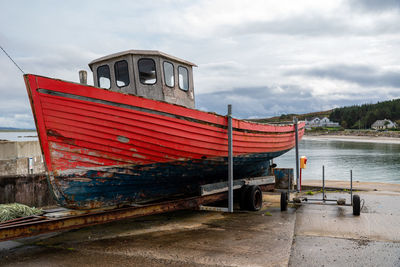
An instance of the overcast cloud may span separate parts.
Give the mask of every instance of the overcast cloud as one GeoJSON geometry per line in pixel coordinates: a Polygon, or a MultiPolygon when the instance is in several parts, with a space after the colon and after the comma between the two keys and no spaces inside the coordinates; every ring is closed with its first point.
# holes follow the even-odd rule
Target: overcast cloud
{"type": "MultiPolygon", "coordinates": [[[[13,1],[0,0],[0,43],[26,72],[78,82],[78,70],[85,69],[90,73],[87,63],[96,58],[127,49],[152,49],[162,51],[198,64],[194,70],[196,108],[226,114],[226,104],[233,104],[234,116],[242,118],[268,117],[288,113],[304,113],[353,104],[373,103],[400,97],[400,0],[389,0],[259,1],[251,1],[251,5],[243,1],[186,1],[180,0],[150,1],[13,1]]],[[[0,50],[0,126],[21,127],[34,127],[22,74],[0,50]]]]}

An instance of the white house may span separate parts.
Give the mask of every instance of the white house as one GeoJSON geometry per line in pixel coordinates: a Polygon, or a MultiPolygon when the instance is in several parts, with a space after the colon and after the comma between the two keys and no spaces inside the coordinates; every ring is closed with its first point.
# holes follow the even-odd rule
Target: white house
{"type": "Polygon", "coordinates": [[[330,121],[329,118],[325,117],[324,116],[321,120],[319,117],[315,117],[310,120],[305,119],[306,125],[306,129],[309,129],[317,127],[340,127],[339,123],[330,121]]]}
{"type": "Polygon", "coordinates": [[[383,120],[378,120],[374,122],[371,126],[372,129],[379,130],[395,128],[397,127],[397,125],[396,123],[391,121],[392,120],[385,119],[383,120]]]}

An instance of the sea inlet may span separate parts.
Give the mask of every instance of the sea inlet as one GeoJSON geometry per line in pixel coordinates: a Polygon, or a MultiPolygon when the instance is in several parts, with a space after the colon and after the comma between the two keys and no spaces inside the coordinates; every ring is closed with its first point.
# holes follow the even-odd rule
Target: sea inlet
{"type": "MultiPolygon", "coordinates": [[[[316,137],[305,136],[299,143],[299,156],[306,156],[308,159],[306,169],[302,170],[302,180],[322,180],[322,166],[325,165],[325,180],[350,180],[350,170],[353,170],[353,181],[400,183],[400,140],[396,139],[391,140],[357,139],[348,139],[316,137]]],[[[281,168],[295,168],[295,149],[292,150],[273,161],[281,168]]]]}

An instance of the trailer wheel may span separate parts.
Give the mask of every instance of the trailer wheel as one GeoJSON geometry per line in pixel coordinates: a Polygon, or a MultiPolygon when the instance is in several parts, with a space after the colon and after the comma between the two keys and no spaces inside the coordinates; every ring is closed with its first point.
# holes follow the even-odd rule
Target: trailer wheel
{"type": "Polygon", "coordinates": [[[247,202],[247,192],[249,188],[249,186],[247,185],[243,185],[240,190],[240,203],[239,201],[240,209],[242,210],[246,210],[248,209],[247,202]]]}
{"type": "Polygon", "coordinates": [[[358,216],[360,215],[360,199],[359,195],[353,195],[353,215],[358,216]]]}
{"type": "Polygon", "coordinates": [[[287,193],[285,192],[281,192],[281,196],[280,203],[281,211],[286,211],[287,209],[288,200],[287,193]]]}
{"type": "Polygon", "coordinates": [[[262,192],[260,187],[255,185],[253,185],[249,187],[247,191],[247,195],[246,200],[248,209],[252,211],[257,211],[261,209],[262,205],[262,192]]]}

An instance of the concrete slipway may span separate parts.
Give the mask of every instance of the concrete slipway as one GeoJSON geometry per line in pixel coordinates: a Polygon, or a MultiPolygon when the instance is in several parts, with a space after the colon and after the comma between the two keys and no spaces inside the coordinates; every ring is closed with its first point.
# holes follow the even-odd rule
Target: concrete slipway
{"type": "MultiPolygon", "coordinates": [[[[351,207],[312,205],[304,205],[297,209],[291,208],[286,212],[280,213],[278,194],[265,194],[263,210],[255,213],[241,212],[230,214],[214,212],[188,211],[170,213],[133,219],[71,231],[56,235],[0,243],[0,265],[5,266],[174,266],[375,266],[400,266],[400,185],[391,185],[375,183],[356,183],[356,189],[363,190],[357,193],[366,201],[360,217],[353,216],[351,207]]],[[[349,197],[346,193],[332,192],[329,197],[349,197]]],[[[328,186],[337,187],[348,186],[339,182],[329,182],[328,186]]],[[[318,185],[318,183],[310,181],[306,184],[318,185]]]]}

